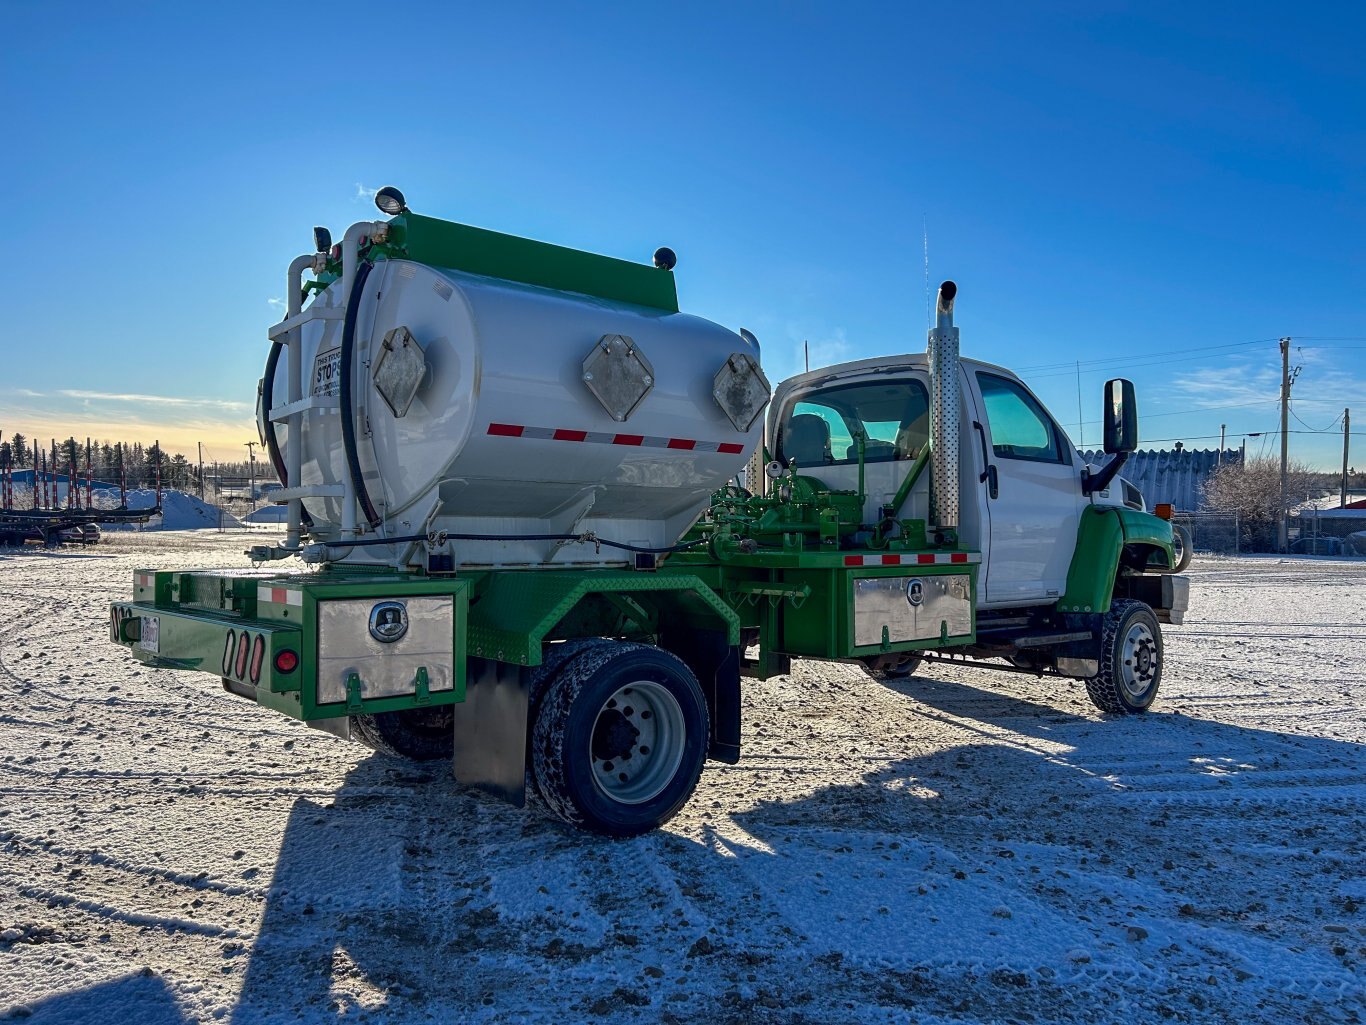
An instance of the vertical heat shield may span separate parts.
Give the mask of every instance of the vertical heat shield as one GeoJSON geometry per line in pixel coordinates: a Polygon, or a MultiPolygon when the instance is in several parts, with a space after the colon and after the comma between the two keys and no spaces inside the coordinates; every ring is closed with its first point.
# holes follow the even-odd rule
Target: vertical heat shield
{"type": "Polygon", "coordinates": [[[938,295],[936,325],[928,334],[927,353],[929,366],[932,488],[931,529],[954,530],[959,526],[959,416],[960,412],[959,377],[959,331],[953,324],[953,305],[957,290],[954,282],[946,281],[941,284],[938,295]]]}

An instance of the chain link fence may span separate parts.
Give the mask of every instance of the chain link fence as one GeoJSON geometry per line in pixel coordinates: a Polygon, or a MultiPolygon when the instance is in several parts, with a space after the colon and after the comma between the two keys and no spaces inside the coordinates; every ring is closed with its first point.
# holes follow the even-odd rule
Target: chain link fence
{"type": "Polygon", "coordinates": [[[1366,520],[1334,517],[1331,511],[1319,511],[1311,515],[1292,515],[1288,520],[1288,534],[1290,542],[1290,551],[1298,554],[1321,555],[1366,555],[1366,520]]]}
{"type": "Polygon", "coordinates": [[[1238,554],[1242,549],[1240,516],[1236,513],[1184,512],[1173,515],[1171,522],[1185,528],[1190,535],[1192,547],[1195,551],[1219,554],[1238,554]]]}

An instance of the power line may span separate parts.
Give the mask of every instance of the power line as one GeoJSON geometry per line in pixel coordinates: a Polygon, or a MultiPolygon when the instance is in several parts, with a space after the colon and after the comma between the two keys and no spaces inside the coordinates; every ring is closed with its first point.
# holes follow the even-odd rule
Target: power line
{"type": "MultiPolygon", "coordinates": [[[[1198,440],[1217,440],[1221,435],[1214,434],[1201,436],[1193,435],[1186,435],[1179,437],[1152,439],[1143,439],[1144,444],[1198,440]]],[[[1233,436],[1255,436],[1260,433],[1263,438],[1263,451],[1267,440],[1273,440],[1280,435],[1279,431],[1273,430],[1266,432],[1235,432],[1233,436]]],[[[1315,434],[1321,432],[1290,430],[1288,434],[1315,434]]],[[[1366,437],[1366,432],[1350,432],[1349,437],[1366,437]]]]}
{"type": "MultiPolygon", "coordinates": [[[[1189,409],[1154,413],[1143,413],[1141,419],[1146,420],[1162,417],[1192,415],[1199,412],[1235,408],[1259,407],[1268,404],[1275,404],[1277,400],[1269,397],[1258,401],[1219,404],[1195,407],[1189,409]]],[[[1102,420],[1084,421],[1087,425],[1105,422],[1102,420]]]]}
{"type": "Polygon", "coordinates": [[[1146,359],[1158,356],[1241,347],[1265,344],[1276,341],[1276,337],[1248,341],[1216,344],[1207,346],[1184,347],[1177,349],[1149,352],[1129,357],[1106,357],[1090,360],[1072,361],[1014,368],[1017,373],[1023,370],[1038,370],[1071,369],[1078,361],[1083,366],[1098,364],[1112,365],[1121,362],[1138,359],[1146,359]]]}
{"type": "Polygon", "coordinates": [[[1309,433],[1326,433],[1333,430],[1342,420],[1341,413],[1329,426],[1322,429],[1315,429],[1301,419],[1295,411],[1292,404],[1289,408],[1290,415],[1294,417],[1300,424],[1309,429],[1309,433]]]}
{"type": "MultiPolygon", "coordinates": [[[[1022,376],[1028,373],[1034,379],[1075,375],[1081,367],[1081,373],[1099,373],[1109,369],[1133,369],[1176,362],[1198,361],[1210,358],[1206,355],[1190,356],[1185,353],[1215,353],[1215,357],[1236,355],[1235,351],[1218,354],[1217,350],[1243,348],[1276,342],[1276,337],[1249,341],[1142,353],[1131,356],[1106,357],[1097,359],[1063,362],[1011,368],[1022,376]],[[1165,358],[1170,355],[1177,358],[1165,358]]],[[[1322,346],[1297,344],[1296,349],[1331,350],[1337,351],[1366,349],[1366,346],[1322,346]]],[[[1366,341],[1366,337],[1358,338],[1342,336],[1344,340],[1366,341]]],[[[1315,336],[1295,336],[1295,340],[1312,340],[1315,336]]]]}

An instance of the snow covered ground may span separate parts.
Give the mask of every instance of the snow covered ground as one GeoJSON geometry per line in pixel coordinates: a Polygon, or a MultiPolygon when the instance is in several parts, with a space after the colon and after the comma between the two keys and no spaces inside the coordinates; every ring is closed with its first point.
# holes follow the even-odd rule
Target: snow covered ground
{"type": "Polygon", "coordinates": [[[91,551],[0,551],[0,1020],[75,1022],[566,1022],[1360,1022],[1366,1013],[1366,563],[1300,558],[1198,559],[1188,626],[1168,628],[1168,672],[1157,710],[1144,718],[1103,719],[1075,684],[941,666],[889,687],[845,666],[799,663],[791,677],[748,685],[745,757],[738,767],[709,765],[694,800],[664,832],[622,843],[581,835],[458,786],[443,770],[397,763],[289,722],[221,692],[211,676],[147,670],[106,640],[106,601],[128,594],[134,566],[241,565],[242,534],[112,535],[91,551]]]}

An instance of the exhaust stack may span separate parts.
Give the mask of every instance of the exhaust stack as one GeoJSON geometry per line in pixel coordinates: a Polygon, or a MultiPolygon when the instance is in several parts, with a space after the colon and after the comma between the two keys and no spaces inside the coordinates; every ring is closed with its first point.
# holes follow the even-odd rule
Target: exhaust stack
{"type": "Polygon", "coordinates": [[[959,385],[959,331],[953,324],[953,307],[957,288],[953,281],[945,281],[940,285],[936,309],[936,326],[929,331],[927,345],[930,390],[931,498],[931,529],[939,531],[956,530],[959,524],[959,416],[960,408],[959,385]]]}

